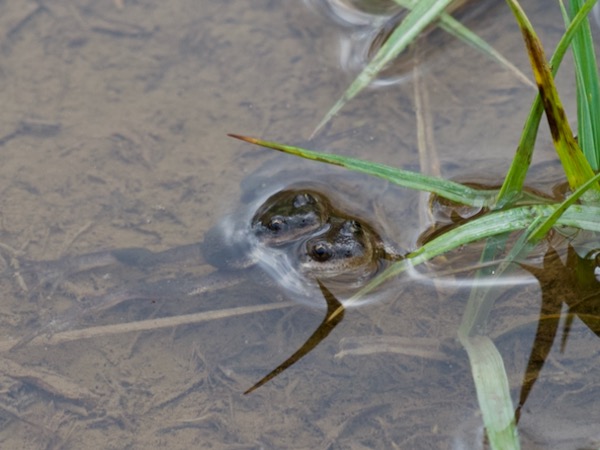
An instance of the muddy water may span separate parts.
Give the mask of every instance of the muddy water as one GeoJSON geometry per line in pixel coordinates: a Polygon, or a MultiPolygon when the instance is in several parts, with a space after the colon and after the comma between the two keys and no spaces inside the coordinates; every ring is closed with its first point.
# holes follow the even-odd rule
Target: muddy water
{"type": "MultiPolygon", "coordinates": [[[[5,254],[30,259],[50,259],[102,249],[137,246],[157,251],[198,240],[225,215],[242,207],[249,186],[277,190],[292,176],[323,183],[340,173],[269,153],[227,138],[228,131],[305,144],[315,125],[355,75],[341,69],[340,47],[362,31],[318,13],[313,2],[227,1],[209,2],[51,1],[20,0],[0,4],[0,193],[0,237],[5,254]]],[[[136,332],[127,324],[241,306],[272,305],[286,297],[251,280],[246,285],[201,297],[131,302],[82,322],[73,321],[72,328],[123,324],[127,332],[99,334],[56,343],[33,343],[1,356],[0,439],[2,448],[232,448],[482,448],[481,423],[467,361],[454,339],[466,298],[463,290],[400,282],[385,301],[348,312],[343,323],[310,356],[248,397],[241,393],[295,350],[320,322],[322,312],[299,306],[136,332]],[[384,341],[374,348],[366,346],[374,336],[384,341]],[[362,347],[362,355],[346,351],[362,347]]],[[[457,177],[498,176],[508,166],[534,90],[472,49],[451,39],[440,52],[426,52],[419,81],[429,98],[425,113],[440,160],[419,157],[417,127],[414,77],[402,84],[360,94],[309,146],[408,168],[457,177]]],[[[521,415],[523,448],[586,448],[597,437],[598,410],[593,401],[599,383],[597,338],[578,322],[573,325],[567,355],[554,350],[521,415]]],[[[180,279],[212,270],[204,265],[184,264],[159,273],[130,270],[92,272],[26,293],[15,277],[3,277],[0,322],[3,348],[57,318],[94,294],[129,283],[165,278],[180,279]]],[[[362,186],[355,207],[368,212],[400,246],[411,248],[425,225],[419,222],[419,195],[374,181],[351,179],[362,186]]],[[[526,320],[515,332],[514,317],[536,317],[541,291],[531,283],[508,291],[499,308],[496,329],[516,400],[536,322],[526,320]]],[[[506,6],[497,4],[491,14],[481,14],[472,27],[529,74],[521,40],[506,6]]],[[[540,0],[527,6],[550,49],[563,29],[559,11],[540,0]]],[[[543,126],[535,163],[555,159],[543,126]]],[[[573,97],[572,77],[562,75],[558,81],[566,100],[573,97]]]]}

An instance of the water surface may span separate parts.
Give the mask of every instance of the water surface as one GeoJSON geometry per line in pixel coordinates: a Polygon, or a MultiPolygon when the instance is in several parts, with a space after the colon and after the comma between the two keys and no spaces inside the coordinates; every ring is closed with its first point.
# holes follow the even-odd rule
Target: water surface
{"type": "MultiPolygon", "coordinates": [[[[499,177],[508,166],[535,91],[475,51],[452,39],[438,52],[425,52],[419,85],[430,97],[425,109],[440,161],[419,157],[417,128],[414,75],[402,84],[364,92],[354,100],[309,144],[308,138],[323,115],[349,84],[356,72],[340,67],[340,46],[360,30],[318,13],[305,2],[223,1],[69,2],[23,0],[0,4],[0,97],[2,104],[0,131],[0,241],[26,259],[50,259],[102,249],[138,246],[156,251],[197,241],[224,216],[242,207],[250,186],[264,186],[265,162],[269,189],[283,187],[291,176],[324,183],[336,172],[227,139],[227,132],[245,133],[413,169],[455,177],[499,177]]],[[[0,437],[2,448],[220,448],[341,448],[482,448],[482,429],[467,358],[454,340],[468,292],[415,282],[400,282],[385,301],[349,311],[343,323],[309,356],[249,397],[241,393],[295,350],[321,321],[322,312],[298,305],[260,313],[145,331],[103,335],[52,345],[30,345],[3,355],[0,437]],[[366,347],[376,337],[384,344],[366,347]],[[364,348],[360,356],[346,350],[364,348]]],[[[524,448],[591,448],[597,436],[598,338],[576,320],[565,353],[556,346],[523,411],[520,429],[524,448]]],[[[162,272],[102,271],[84,274],[41,292],[26,293],[13,278],[3,278],[0,323],[2,338],[10,343],[56,318],[91,295],[127,283],[208,273],[210,266],[186,264],[162,272]]],[[[252,283],[202,297],[130,302],[76,326],[120,324],[242,306],[269,305],[286,300],[283,293],[252,283]]],[[[498,305],[491,328],[505,360],[516,402],[536,324],[541,292],[533,282],[507,291],[498,305]],[[515,328],[515,317],[532,317],[515,328]]],[[[419,195],[378,182],[352,179],[362,187],[354,205],[370,214],[401,247],[411,249],[426,226],[419,214],[419,195]]],[[[508,8],[501,4],[472,23],[473,28],[529,75],[528,62],[508,8]]],[[[557,42],[563,25],[558,8],[540,0],[525,5],[549,49],[557,42]]],[[[542,126],[534,163],[555,161],[546,127],[542,126]]],[[[570,115],[574,119],[572,76],[561,75],[558,82],[570,115]]]]}

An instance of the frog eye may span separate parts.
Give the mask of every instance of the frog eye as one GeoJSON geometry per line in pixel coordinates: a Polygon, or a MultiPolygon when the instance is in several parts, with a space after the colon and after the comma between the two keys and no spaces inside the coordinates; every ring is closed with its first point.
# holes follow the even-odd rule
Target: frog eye
{"type": "Polygon", "coordinates": [[[271,231],[275,233],[277,233],[284,230],[286,225],[286,224],[285,220],[281,217],[280,216],[276,216],[272,218],[271,219],[266,226],[271,231]]]}
{"type": "Polygon", "coordinates": [[[299,208],[304,206],[308,204],[312,204],[317,203],[315,199],[311,194],[307,193],[301,193],[303,194],[298,194],[294,199],[292,204],[295,208],[299,208]]]}
{"type": "Polygon", "coordinates": [[[330,244],[326,242],[321,241],[313,245],[309,252],[310,256],[316,261],[321,262],[325,262],[333,257],[333,252],[330,244]]]}

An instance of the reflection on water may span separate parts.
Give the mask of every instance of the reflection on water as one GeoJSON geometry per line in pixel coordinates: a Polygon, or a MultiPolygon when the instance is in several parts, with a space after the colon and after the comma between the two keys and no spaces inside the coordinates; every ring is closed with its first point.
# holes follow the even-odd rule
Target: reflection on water
{"type": "MultiPolygon", "coordinates": [[[[422,231],[416,194],[375,181],[340,183],[335,170],[322,172],[313,164],[276,156],[278,166],[265,166],[262,175],[255,172],[271,155],[225,138],[227,132],[249,133],[287,142],[304,143],[315,124],[349,83],[338,57],[338,36],[377,32],[394,13],[384,1],[353,25],[313,13],[304,2],[241,1],[205,2],[200,9],[194,0],[130,2],[50,1],[21,0],[0,3],[0,91],[3,119],[0,124],[0,243],[6,259],[6,274],[20,273],[24,278],[1,278],[0,438],[3,448],[53,449],[104,448],[226,448],[485,448],[469,364],[455,337],[469,289],[460,285],[417,283],[406,279],[391,281],[381,301],[345,311],[344,320],[309,354],[249,397],[241,394],[300,347],[323,320],[323,311],[283,301],[280,289],[267,289],[259,275],[224,289],[187,296],[186,289],[213,270],[193,258],[163,265],[139,267],[118,264],[73,274],[25,292],[30,285],[25,261],[74,261],[69,254],[142,259],[197,242],[226,215],[244,210],[251,221],[253,212],[268,196],[304,179],[332,200],[334,208],[371,224],[377,233],[410,252],[422,231]],[[49,321],[57,324],[105,291],[144,293],[142,300],[125,302],[74,321],[84,328],[57,332],[38,330],[49,321]],[[8,351],[23,336],[38,332],[30,344],[8,351]],[[105,251],[120,248],[147,249],[128,256],[105,251]],[[371,23],[372,14],[382,15],[382,20],[371,23]],[[169,300],[155,300],[165,291],[169,300]]],[[[519,420],[523,448],[592,448],[597,443],[598,335],[590,329],[592,309],[586,311],[573,302],[572,320],[560,318],[557,336],[537,374],[528,368],[532,344],[536,340],[541,296],[547,293],[524,268],[518,274],[529,282],[506,289],[496,303],[489,326],[509,373],[513,403],[517,404],[525,376],[535,375],[519,420]]],[[[434,35],[422,42],[427,70],[421,81],[430,94],[429,114],[444,176],[457,177],[480,173],[491,164],[474,162],[492,157],[495,182],[511,157],[532,97],[530,90],[476,52],[439,33],[447,47],[438,54],[434,35]]],[[[408,83],[360,94],[310,146],[411,169],[420,170],[413,87],[408,83]]],[[[478,13],[476,30],[524,70],[529,70],[520,35],[502,1],[492,14],[478,13]]],[[[560,11],[542,0],[526,4],[550,47],[563,27],[560,11]]],[[[435,273],[452,270],[463,260],[477,263],[476,249],[462,249],[427,268],[435,273]]],[[[537,163],[556,159],[543,129],[535,157],[537,163]]],[[[574,85],[565,72],[558,81],[569,111],[574,85]]],[[[568,248],[552,242],[564,265],[568,248]]],[[[524,262],[528,267],[542,267],[535,260],[524,262]]],[[[555,269],[571,273],[568,265],[555,269]]]]}
{"type": "Polygon", "coordinates": [[[567,306],[560,346],[561,352],[565,352],[570,330],[575,318],[579,319],[591,332],[600,338],[600,282],[597,276],[599,265],[597,248],[588,252],[584,256],[580,256],[573,246],[569,245],[567,250],[566,261],[562,262],[559,255],[554,248],[550,247],[545,255],[543,268],[524,265],[521,266],[537,278],[542,290],[542,301],[536,334],[521,389],[516,415],[518,421],[523,407],[548,358],[550,352],[555,343],[561,316],[563,303],[567,306]]]}
{"type": "Polygon", "coordinates": [[[317,328],[302,345],[299,349],[250,388],[245,391],[244,394],[249,394],[265,384],[286,370],[316,348],[333,330],[343,319],[345,312],[345,308],[325,286],[319,281],[319,285],[327,304],[327,310],[324,318],[317,328]]]}

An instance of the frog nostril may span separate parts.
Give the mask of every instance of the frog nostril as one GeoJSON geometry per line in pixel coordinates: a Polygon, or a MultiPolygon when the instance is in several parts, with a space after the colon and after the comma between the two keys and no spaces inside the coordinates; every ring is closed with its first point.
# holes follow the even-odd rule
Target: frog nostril
{"type": "Polygon", "coordinates": [[[333,255],[332,249],[330,244],[326,242],[318,242],[311,246],[310,252],[310,256],[315,260],[319,262],[324,262],[329,260],[333,255]]]}
{"type": "Polygon", "coordinates": [[[293,203],[294,208],[299,208],[304,206],[308,204],[312,204],[317,203],[315,199],[311,194],[307,193],[301,193],[303,194],[299,194],[294,198],[293,203]]]}
{"type": "Polygon", "coordinates": [[[341,229],[341,233],[348,236],[352,236],[357,234],[362,233],[362,227],[361,223],[355,220],[347,220],[343,225],[341,229]]]}
{"type": "Polygon", "coordinates": [[[269,222],[267,225],[267,228],[272,231],[276,233],[282,231],[285,227],[285,221],[283,218],[279,217],[273,217],[269,222]]]}

